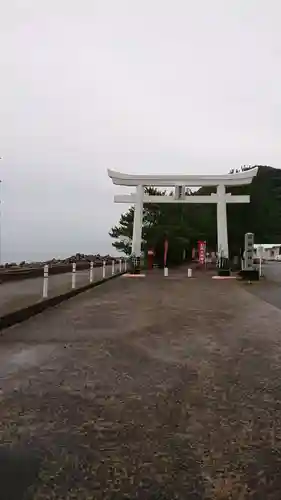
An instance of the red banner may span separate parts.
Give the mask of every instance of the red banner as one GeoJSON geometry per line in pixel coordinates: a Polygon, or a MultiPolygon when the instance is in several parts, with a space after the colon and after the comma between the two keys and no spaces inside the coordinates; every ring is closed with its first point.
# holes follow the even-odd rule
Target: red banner
{"type": "Polygon", "coordinates": [[[204,263],[205,265],[206,255],[206,242],[204,241],[198,241],[198,249],[199,263],[203,265],[204,263]]]}
{"type": "Polygon", "coordinates": [[[168,248],[169,244],[167,238],[164,242],[164,267],[166,267],[167,262],[168,248]]]}

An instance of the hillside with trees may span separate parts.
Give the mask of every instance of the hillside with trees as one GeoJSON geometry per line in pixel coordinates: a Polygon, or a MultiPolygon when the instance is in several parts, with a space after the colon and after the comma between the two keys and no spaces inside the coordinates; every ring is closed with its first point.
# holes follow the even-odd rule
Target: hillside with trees
{"type": "MultiPolygon", "coordinates": [[[[184,248],[189,256],[193,248],[200,239],[207,241],[208,248],[212,251],[216,249],[217,224],[216,219],[216,204],[178,204],[149,204],[144,206],[143,231],[143,251],[153,247],[161,261],[163,251],[163,241],[168,235],[169,243],[169,261],[176,263],[181,261],[184,248]]],[[[233,194],[248,194],[252,197],[250,204],[228,204],[227,209],[230,255],[238,255],[243,244],[245,232],[253,232],[257,243],[281,243],[281,170],[266,166],[256,165],[252,167],[242,167],[242,171],[259,166],[258,174],[250,185],[236,187],[227,190],[233,194]]],[[[133,220],[134,208],[130,207],[128,211],[122,214],[118,224],[112,228],[109,234],[114,239],[113,247],[129,256],[131,252],[131,242],[133,227],[133,220]]],[[[195,192],[187,191],[187,195],[195,197],[200,194],[208,194],[215,191],[215,187],[203,187],[195,192]]],[[[153,188],[146,188],[147,193],[157,195],[164,193],[153,188]]],[[[237,171],[230,171],[234,176],[237,171]]]]}

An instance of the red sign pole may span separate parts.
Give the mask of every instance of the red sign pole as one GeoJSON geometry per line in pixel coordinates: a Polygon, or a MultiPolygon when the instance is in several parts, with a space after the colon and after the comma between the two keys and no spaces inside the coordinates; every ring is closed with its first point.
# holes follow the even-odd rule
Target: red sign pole
{"type": "Polygon", "coordinates": [[[198,247],[199,263],[202,265],[204,265],[206,260],[206,242],[204,241],[198,241],[198,247]]]}
{"type": "Polygon", "coordinates": [[[168,250],[169,242],[168,244],[168,239],[165,239],[164,244],[164,267],[168,267],[166,266],[167,264],[167,260],[168,250]]]}
{"type": "Polygon", "coordinates": [[[154,251],[155,250],[152,249],[148,250],[148,269],[153,269],[153,263],[154,255],[154,251]]]}

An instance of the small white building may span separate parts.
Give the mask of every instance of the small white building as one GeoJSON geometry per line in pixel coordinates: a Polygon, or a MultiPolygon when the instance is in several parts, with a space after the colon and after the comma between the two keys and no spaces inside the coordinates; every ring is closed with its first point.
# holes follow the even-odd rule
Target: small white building
{"type": "Polygon", "coordinates": [[[254,252],[257,257],[262,257],[262,259],[267,260],[277,260],[281,259],[281,244],[254,244],[254,252]]]}

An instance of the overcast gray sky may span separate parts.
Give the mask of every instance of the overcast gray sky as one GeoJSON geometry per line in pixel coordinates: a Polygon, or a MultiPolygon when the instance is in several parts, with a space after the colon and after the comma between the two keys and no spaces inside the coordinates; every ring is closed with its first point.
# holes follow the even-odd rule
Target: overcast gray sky
{"type": "Polygon", "coordinates": [[[55,256],[64,256],[77,252],[111,252],[111,241],[107,234],[126,206],[114,205],[113,196],[116,191],[107,176],[107,168],[130,172],[220,173],[247,163],[270,164],[278,168],[281,164],[281,63],[280,0],[2,0],[0,20],[0,157],[0,176],[2,180],[2,260],[39,259],[55,256]]]}

